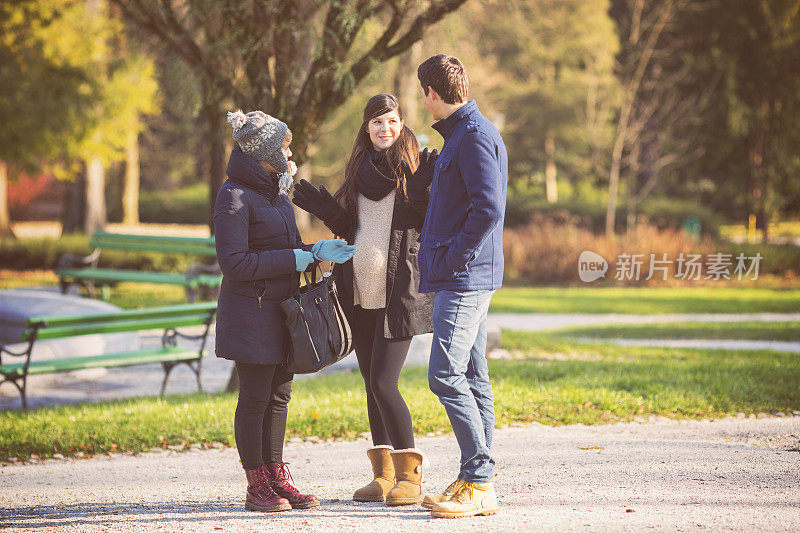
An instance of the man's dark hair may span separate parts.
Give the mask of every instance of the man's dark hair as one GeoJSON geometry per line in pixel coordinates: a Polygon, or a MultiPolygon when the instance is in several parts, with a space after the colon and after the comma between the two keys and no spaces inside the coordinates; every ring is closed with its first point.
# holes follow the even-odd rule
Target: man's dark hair
{"type": "Polygon", "coordinates": [[[469,83],[464,66],[456,57],[446,54],[438,54],[424,61],[418,68],[418,77],[424,92],[428,96],[428,87],[433,88],[446,104],[454,104],[466,101],[469,97],[469,83]]]}

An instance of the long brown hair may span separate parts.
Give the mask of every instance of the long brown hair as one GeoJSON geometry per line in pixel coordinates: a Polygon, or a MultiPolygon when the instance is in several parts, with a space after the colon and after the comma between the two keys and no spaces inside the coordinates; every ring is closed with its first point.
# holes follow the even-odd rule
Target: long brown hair
{"type": "MultiPolygon", "coordinates": [[[[352,151],[345,167],[345,180],[334,196],[347,211],[353,213],[357,216],[358,198],[358,191],[356,186],[358,169],[364,157],[369,157],[369,151],[374,149],[368,131],[368,122],[374,118],[393,111],[397,111],[399,118],[404,121],[402,109],[396,97],[387,93],[381,93],[370,98],[365,107],[363,114],[363,121],[356,136],[352,151]]],[[[413,172],[417,169],[419,162],[419,142],[411,129],[404,124],[396,142],[386,150],[387,159],[397,183],[397,189],[407,201],[406,184],[406,179],[402,171],[401,162],[405,161],[413,172]]]]}

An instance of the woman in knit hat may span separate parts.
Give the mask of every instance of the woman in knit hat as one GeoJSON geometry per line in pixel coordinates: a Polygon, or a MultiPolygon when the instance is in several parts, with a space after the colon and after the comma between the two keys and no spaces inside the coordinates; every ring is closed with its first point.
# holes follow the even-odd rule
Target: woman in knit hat
{"type": "Polygon", "coordinates": [[[355,501],[385,501],[389,506],[419,503],[423,498],[421,487],[423,455],[415,448],[411,414],[398,389],[398,382],[413,336],[432,331],[432,296],[418,293],[419,272],[417,258],[419,239],[436,153],[419,152],[419,143],[411,130],[404,125],[402,111],[396,97],[380,93],[369,100],[346,167],[344,183],[333,197],[323,185],[318,189],[303,179],[296,185],[293,202],[321,219],[332,231],[358,247],[353,259],[334,268],[341,298],[352,327],[355,350],[366,388],[368,417],[373,443],[367,454],[372,466],[374,480],[354,493],[355,501]],[[414,192],[415,201],[410,201],[408,192],[414,192]]]}
{"type": "Polygon", "coordinates": [[[311,270],[322,260],[340,263],[351,258],[356,248],[339,239],[317,242],[313,246],[302,243],[287,194],[292,184],[296,166],[289,160],[291,133],[286,124],[260,111],[245,114],[239,111],[228,114],[235,142],[226,171],[228,178],[220,189],[215,203],[214,218],[217,257],[223,275],[216,321],[216,356],[235,361],[240,385],[234,423],[235,441],[248,484],[245,505],[251,511],[281,511],[295,508],[306,509],[320,505],[316,496],[300,493],[290,482],[290,473],[282,455],[293,376],[282,365],[286,358],[286,330],[279,302],[288,297],[299,287],[300,272],[311,270]]]}

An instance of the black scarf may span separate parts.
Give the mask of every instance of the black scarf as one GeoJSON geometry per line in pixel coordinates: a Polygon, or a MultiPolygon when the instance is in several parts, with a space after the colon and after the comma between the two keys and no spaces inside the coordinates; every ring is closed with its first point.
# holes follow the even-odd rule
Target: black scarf
{"type": "Polygon", "coordinates": [[[267,172],[255,159],[244,153],[238,145],[235,145],[231,153],[226,173],[230,179],[253,189],[261,195],[267,197],[271,202],[275,199],[279,191],[278,182],[278,175],[267,172]]]}
{"type": "Polygon", "coordinates": [[[397,187],[397,182],[391,167],[387,161],[386,152],[371,149],[362,158],[357,174],[356,187],[359,193],[371,200],[378,201],[382,199],[397,187]]]}

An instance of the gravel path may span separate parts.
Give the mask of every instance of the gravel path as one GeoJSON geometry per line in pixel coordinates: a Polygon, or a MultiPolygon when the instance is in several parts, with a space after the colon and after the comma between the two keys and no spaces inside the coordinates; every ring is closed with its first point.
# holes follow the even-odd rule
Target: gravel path
{"type": "MultiPolygon", "coordinates": [[[[365,442],[307,443],[287,444],[286,453],[298,485],[319,495],[323,506],[314,510],[265,515],[243,511],[243,480],[234,449],[153,453],[0,467],[0,525],[10,530],[83,531],[389,531],[393,533],[429,531],[698,531],[800,531],[800,477],[798,443],[800,416],[712,421],[631,423],[597,427],[571,426],[552,428],[535,425],[497,430],[494,448],[499,467],[497,487],[502,512],[495,516],[458,520],[433,519],[419,506],[390,509],[380,504],[357,504],[348,499],[354,489],[366,480],[365,442]]],[[[440,491],[451,479],[458,454],[454,438],[449,436],[419,438],[417,444],[431,458],[423,486],[428,491],[440,491]]]]}

